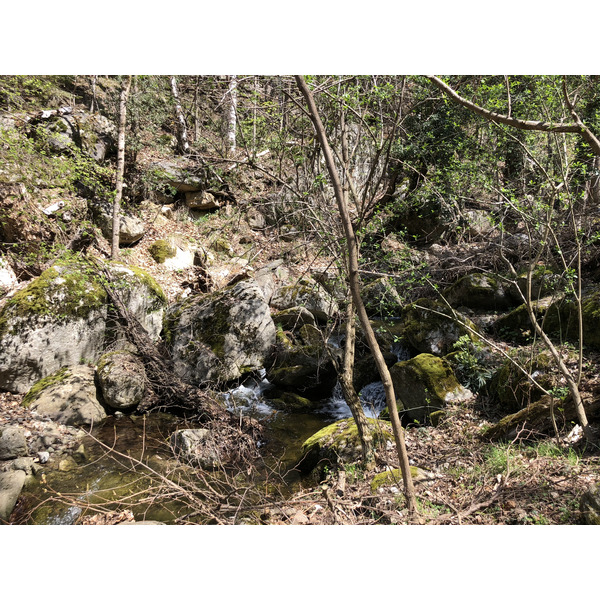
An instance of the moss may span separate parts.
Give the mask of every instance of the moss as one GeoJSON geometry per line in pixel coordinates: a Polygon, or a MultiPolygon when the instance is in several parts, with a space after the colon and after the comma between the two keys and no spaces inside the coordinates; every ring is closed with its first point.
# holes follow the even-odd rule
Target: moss
{"type": "MultiPolygon", "coordinates": [[[[136,266],[130,265],[126,265],[123,263],[114,263],[129,269],[135,275],[137,279],[143,283],[151,292],[157,301],[157,305],[154,309],[164,306],[168,303],[167,298],[160,286],[152,276],[142,269],[136,266]]],[[[117,277],[119,277],[119,273],[112,273],[117,277]]]]}
{"type": "Polygon", "coordinates": [[[167,258],[173,258],[176,254],[176,250],[169,243],[164,240],[158,240],[152,244],[149,249],[149,252],[156,262],[160,264],[163,264],[167,258]]]}
{"type": "Polygon", "coordinates": [[[9,318],[29,319],[34,315],[50,315],[59,319],[79,318],[87,316],[92,310],[101,308],[106,302],[107,298],[104,288],[94,277],[87,264],[77,261],[66,261],[55,265],[45,271],[25,288],[16,293],[5,305],[0,316],[0,335],[7,334],[9,318]]]}
{"type": "Polygon", "coordinates": [[[45,389],[63,381],[70,375],[70,371],[68,367],[64,367],[52,375],[46,377],[34,384],[24,397],[22,401],[22,406],[27,407],[31,405],[45,389]]]}
{"type": "Polygon", "coordinates": [[[278,397],[270,399],[269,403],[277,409],[288,411],[300,411],[311,408],[312,404],[310,400],[295,393],[286,391],[281,393],[278,397]]]}
{"type": "MultiPolygon", "coordinates": [[[[395,486],[402,483],[403,479],[401,471],[399,468],[388,470],[374,476],[371,485],[371,491],[375,494],[380,487],[395,486]]],[[[424,472],[416,466],[411,466],[410,469],[411,476],[413,480],[424,479],[424,472]]]]}
{"type": "MultiPolygon", "coordinates": [[[[312,470],[320,460],[336,465],[340,460],[344,462],[354,462],[361,458],[361,449],[357,426],[353,418],[347,418],[336,422],[323,428],[306,440],[302,446],[303,458],[299,468],[305,472],[312,470]]],[[[389,424],[377,419],[368,418],[367,420],[371,428],[374,443],[379,446],[387,441],[395,441],[392,433],[389,424]]]]}

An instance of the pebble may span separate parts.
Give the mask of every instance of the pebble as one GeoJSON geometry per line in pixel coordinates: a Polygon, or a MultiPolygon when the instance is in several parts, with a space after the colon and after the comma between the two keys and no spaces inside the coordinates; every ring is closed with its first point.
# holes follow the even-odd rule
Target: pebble
{"type": "Polygon", "coordinates": [[[50,455],[48,451],[43,451],[45,452],[38,452],[37,455],[41,464],[45,464],[49,459],[50,455]]]}

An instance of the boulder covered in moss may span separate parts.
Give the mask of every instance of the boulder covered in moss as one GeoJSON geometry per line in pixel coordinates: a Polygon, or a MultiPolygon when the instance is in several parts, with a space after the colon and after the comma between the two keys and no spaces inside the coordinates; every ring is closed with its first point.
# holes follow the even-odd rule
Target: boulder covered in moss
{"type": "Polygon", "coordinates": [[[125,350],[106,353],[100,359],[97,366],[97,380],[102,393],[103,401],[109,406],[115,409],[122,410],[133,409],[145,398],[147,380],[143,362],[134,354],[125,350]]]}
{"type": "Polygon", "coordinates": [[[75,426],[96,424],[103,420],[107,415],[106,411],[98,399],[95,381],[95,373],[94,368],[86,365],[79,365],[71,367],[66,367],[36,383],[24,397],[23,404],[41,415],[61,424],[75,426]]]}
{"type": "Polygon", "coordinates": [[[300,327],[296,333],[283,331],[279,329],[277,333],[277,342],[274,348],[273,359],[267,373],[268,380],[279,388],[304,395],[326,397],[334,387],[337,375],[329,353],[318,329],[314,325],[305,324],[300,327]]]}
{"type": "Polygon", "coordinates": [[[471,339],[476,338],[470,329],[477,330],[476,325],[467,318],[440,301],[425,298],[417,301],[404,309],[402,315],[402,331],[403,337],[416,352],[433,354],[437,356],[443,356],[452,351],[454,345],[461,336],[468,335],[471,339]]]}
{"type": "Polygon", "coordinates": [[[535,403],[544,396],[544,392],[530,381],[528,374],[545,390],[549,390],[560,384],[559,379],[556,374],[556,365],[549,352],[541,352],[532,357],[529,353],[521,357],[514,358],[517,363],[507,359],[503,364],[493,375],[485,387],[486,394],[505,412],[515,412],[535,403]]]}
{"type": "Polygon", "coordinates": [[[206,253],[203,249],[194,247],[186,240],[181,236],[170,236],[165,239],[161,239],[156,241],[150,246],[148,250],[151,255],[158,264],[162,264],[167,270],[177,271],[192,268],[197,260],[203,264],[207,264],[206,253]]]}
{"type": "MultiPolygon", "coordinates": [[[[307,473],[313,470],[318,465],[324,465],[334,466],[341,463],[348,464],[356,462],[362,459],[362,450],[358,430],[353,418],[347,418],[336,422],[323,428],[306,440],[302,446],[302,459],[299,465],[301,471],[307,473]]],[[[390,423],[370,418],[368,420],[375,444],[384,444],[388,441],[394,443],[394,438],[390,423]]]]}
{"type": "MultiPolygon", "coordinates": [[[[509,312],[501,315],[493,322],[493,330],[500,338],[517,343],[526,343],[533,338],[534,329],[526,305],[523,304],[509,312]]],[[[553,297],[547,297],[532,302],[532,306],[537,322],[544,325],[544,329],[548,330],[548,324],[544,323],[544,317],[554,302],[553,297]]]]}
{"type": "Polygon", "coordinates": [[[43,111],[39,117],[31,121],[32,134],[39,140],[43,141],[52,151],[61,152],[71,147],[78,147],[86,154],[99,162],[104,161],[107,156],[116,151],[116,141],[117,133],[115,125],[107,118],[97,113],[90,113],[84,110],[67,107],[57,110],[43,111]]]}
{"type": "MultiPolygon", "coordinates": [[[[109,301],[99,273],[90,263],[77,257],[69,257],[58,262],[6,301],[0,311],[0,388],[17,393],[27,392],[34,383],[64,366],[78,365],[83,361],[95,363],[103,352],[106,345],[122,334],[118,329],[113,318],[109,318],[109,301]]],[[[115,289],[128,309],[144,327],[152,339],[156,340],[162,328],[162,319],[166,299],[161,289],[151,277],[140,269],[115,263],[105,263],[115,289]]]]}
{"type": "MultiPolygon", "coordinates": [[[[399,413],[408,420],[423,422],[427,420],[431,414],[442,409],[449,403],[466,400],[472,397],[472,392],[462,386],[456,378],[449,362],[441,358],[428,354],[421,354],[411,359],[396,363],[390,370],[399,413]]],[[[382,418],[386,418],[389,414],[387,408],[381,414],[382,418]]]]}
{"type": "MultiPolygon", "coordinates": [[[[549,334],[574,342],[579,340],[578,310],[576,303],[573,300],[564,299],[555,301],[549,308],[544,327],[549,334]]],[[[581,311],[583,328],[583,339],[584,345],[593,350],[600,350],[600,289],[596,287],[583,295],[581,311]]]]}
{"type": "Polygon", "coordinates": [[[461,278],[444,291],[443,295],[452,307],[465,307],[473,309],[490,310],[504,310],[515,305],[514,296],[511,292],[512,283],[503,281],[500,277],[486,273],[471,273],[461,278]]]}
{"type": "Polygon", "coordinates": [[[262,368],[269,359],[276,337],[276,329],[270,314],[270,310],[258,285],[250,280],[244,280],[232,287],[207,295],[194,297],[170,307],[165,323],[165,337],[173,358],[176,374],[185,381],[195,385],[211,382],[227,382],[262,368]]]}
{"type": "Polygon", "coordinates": [[[271,299],[271,306],[276,309],[283,310],[300,306],[308,310],[318,322],[325,323],[337,313],[338,308],[335,300],[322,286],[312,279],[308,277],[303,277],[298,282],[284,286],[275,291],[271,299]]]}

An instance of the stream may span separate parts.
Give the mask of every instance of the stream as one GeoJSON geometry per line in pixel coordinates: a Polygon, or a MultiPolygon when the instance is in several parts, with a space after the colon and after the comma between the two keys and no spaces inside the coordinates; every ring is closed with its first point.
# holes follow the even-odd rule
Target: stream
{"type": "MultiPolygon", "coordinates": [[[[137,461],[142,461],[158,474],[171,476],[175,473],[197,484],[198,476],[191,467],[185,467],[175,459],[168,442],[170,434],[177,429],[193,427],[180,418],[166,413],[151,413],[147,415],[111,416],[93,428],[90,435],[83,439],[85,451],[59,462],[58,468],[46,470],[44,475],[25,486],[18,509],[21,522],[37,524],[74,524],[87,504],[102,504],[104,510],[114,510],[118,501],[125,502],[137,520],[149,520],[172,523],[190,511],[189,504],[175,500],[163,500],[155,502],[151,499],[161,492],[160,476],[148,477],[147,472],[137,461]]],[[[352,415],[343,397],[340,384],[336,384],[330,397],[316,403],[312,411],[290,413],[274,409],[262,395],[271,385],[262,371],[221,395],[229,411],[257,418],[265,425],[268,455],[263,468],[280,471],[285,493],[291,494],[302,487],[302,476],[294,468],[301,456],[303,442],[326,425],[352,415]]],[[[380,381],[365,386],[359,393],[367,417],[376,418],[385,406],[385,392],[380,381]]],[[[405,356],[401,347],[397,352],[398,358],[405,356]]]]}

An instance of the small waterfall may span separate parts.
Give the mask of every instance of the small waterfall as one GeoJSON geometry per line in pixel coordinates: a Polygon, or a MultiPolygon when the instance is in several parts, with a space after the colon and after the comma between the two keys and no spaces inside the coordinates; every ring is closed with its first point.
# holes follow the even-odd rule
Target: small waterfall
{"type": "Polygon", "coordinates": [[[262,400],[264,391],[273,385],[266,378],[266,369],[261,369],[256,376],[250,378],[236,388],[222,394],[222,397],[229,411],[239,414],[260,417],[268,416],[276,411],[262,400]]]}
{"type": "MultiPolygon", "coordinates": [[[[386,404],[384,388],[382,382],[374,382],[361,389],[359,393],[359,397],[366,417],[371,418],[377,418],[386,404]]],[[[331,398],[327,401],[325,405],[319,412],[337,420],[347,418],[352,416],[350,409],[345,400],[342,391],[341,385],[338,380],[333,390],[331,398]]]]}

